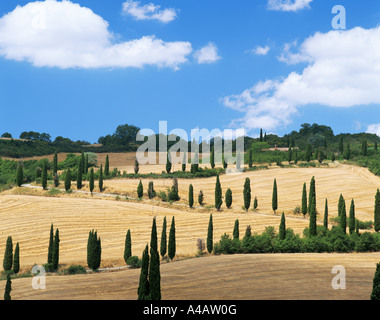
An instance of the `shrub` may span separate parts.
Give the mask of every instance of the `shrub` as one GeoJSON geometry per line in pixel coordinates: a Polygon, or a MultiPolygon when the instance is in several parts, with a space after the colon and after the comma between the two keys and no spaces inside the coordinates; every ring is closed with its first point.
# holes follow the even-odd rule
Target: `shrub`
{"type": "Polygon", "coordinates": [[[135,269],[137,268],[141,268],[142,264],[142,260],[141,260],[136,256],[132,256],[127,259],[127,265],[131,268],[135,269]]]}
{"type": "Polygon", "coordinates": [[[72,265],[64,271],[64,273],[69,275],[80,274],[86,274],[87,272],[85,268],[83,266],[79,265],[72,265]]]}
{"type": "Polygon", "coordinates": [[[375,239],[371,233],[366,232],[360,235],[355,243],[355,251],[358,252],[371,252],[375,251],[379,249],[379,247],[375,240],[375,239]]]}

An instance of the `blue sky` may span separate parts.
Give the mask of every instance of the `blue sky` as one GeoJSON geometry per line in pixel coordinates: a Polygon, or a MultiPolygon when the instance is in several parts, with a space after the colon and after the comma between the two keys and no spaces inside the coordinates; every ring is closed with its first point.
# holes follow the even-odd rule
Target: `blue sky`
{"type": "Polygon", "coordinates": [[[375,44],[379,42],[380,3],[372,0],[354,1],[307,0],[203,1],[199,0],[145,1],[112,1],[90,0],[66,1],[65,6],[59,1],[36,2],[7,0],[0,3],[0,132],[11,132],[15,138],[23,131],[48,132],[53,138],[60,136],[96,142],[99,136],[113,133],[118,125],[127,123],[157,131],[159,120],[168,121],[168,129],[183,128],[189,133],[192,128],[220,129],[244,127],[251,136],[257,135],[260,128],[281,135],[298,129],[303,122],[331,125],[335,133],[367,131],[380,134],[379,90],[380,86],[380,52],[375,44]],[[334,17],[330,10],[337,4],[345,6],[347,30],[333,30],[331,22],[334,17]]]}

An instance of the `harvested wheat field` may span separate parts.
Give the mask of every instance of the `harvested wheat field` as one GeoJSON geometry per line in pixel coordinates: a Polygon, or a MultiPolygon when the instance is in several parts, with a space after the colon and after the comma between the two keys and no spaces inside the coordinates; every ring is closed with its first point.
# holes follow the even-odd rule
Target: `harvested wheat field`
{"type": "MultiPolygon", "coordinates": [[[[380,257],[378,253],[367,254],[299,254],[210,256],[167,263],[161,265],[162,300],[277,300],[368,300],[371,293],[373,276],[380,257]],[[332,281],[335,276],[332,272],[333,266],[344,266],[346,273],[346,290],[333,290],[332,281]]],[[[46,290],[32,290],[30,278],[12,280],[13,299],[52,300],[60,299],[87,300],[136,300],[140,270],[127,269],[122,271],[72,276],[47,276],[46,281],[46,290]]]]}

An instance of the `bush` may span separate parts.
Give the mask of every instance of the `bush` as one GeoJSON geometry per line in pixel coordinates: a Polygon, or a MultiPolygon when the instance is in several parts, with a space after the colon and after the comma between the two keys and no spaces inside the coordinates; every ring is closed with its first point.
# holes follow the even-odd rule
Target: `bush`
{"type": "Polygon", "coordinates": [[[374,237],[371,233],[365,232],[359,236],[355,244],[355,251],[358,252],[373,252],[379,250],[379,246],[376,241],[374,237]]]}
{"type": "Polygon", "coordinates": [[[52,263],[46,263],[48,264],[44,264],[43,266],[46,272],[54,272],[56,271],[55,268],[54,268],[52,263]]]}
{"type": "Polygon", "coordinates": [[[137,256],[132,256],[127,259],[127,265],[131,268],[135,268],[133,269],[140,268],[141,268],[142,262],[137,256]]]}
{"type": "Polygon", "coordinates": [[[86,274],[87,272],[85,268],[83,266],[79,265],[73,265],[64,271],[64,273],[69,275],[80,274],[86,274]]]}

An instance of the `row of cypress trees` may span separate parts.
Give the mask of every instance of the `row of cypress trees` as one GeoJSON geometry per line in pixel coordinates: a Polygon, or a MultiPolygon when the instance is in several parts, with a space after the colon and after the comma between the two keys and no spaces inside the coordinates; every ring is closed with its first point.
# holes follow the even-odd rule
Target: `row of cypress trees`
{"type": "Polygon", "coordinates": [[[16,274],[20,271],[20,252],[19,243],[17,242],[14,253],[13,255],[13,244],[12,237],[8,236],[5,249],[3,263],[3,267],[6,272],[9,273],[12,271],[16,274]]]}
{"type": "Polygon", "coordinates": [[[48,252],[47,262],[50,267],[54,270],[58,270],[59,262],[59,247],[60,249],[59,242],[60,244],[59,232],[58,227],[55,232],[54,234],[54,229],[53,224],[51,224],[49,241],[48,252]]]}

